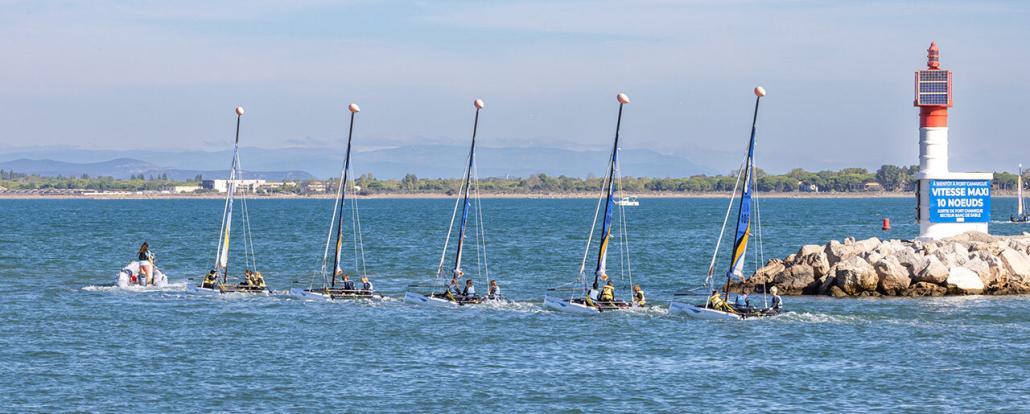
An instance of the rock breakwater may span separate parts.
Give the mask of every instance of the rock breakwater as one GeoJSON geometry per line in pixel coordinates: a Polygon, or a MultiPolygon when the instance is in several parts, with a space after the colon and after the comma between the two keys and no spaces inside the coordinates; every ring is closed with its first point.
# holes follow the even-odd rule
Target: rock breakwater
{"type": "Polygon", "coordinates": [[[1030,293],[1030,235],[1016,236],[995,236],[973,232],[934,241],[882,240],[876,237],[863,240],[847,238],[842,242],[833,240],[824,245],[807,245],[783,259],[772,259],[747,279],[750,286],[777,286],[782,294],[795,295],[829,295],[837,297],[858,296],[930,296],[984,294],[1001,295],[1030,293]]]}

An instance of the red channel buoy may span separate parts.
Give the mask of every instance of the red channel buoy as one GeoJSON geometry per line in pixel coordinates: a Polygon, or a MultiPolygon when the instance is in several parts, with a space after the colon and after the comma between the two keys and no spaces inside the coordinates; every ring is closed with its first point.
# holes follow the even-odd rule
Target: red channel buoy
{"type": "Polygon", "coordinates": [[[887,231],[891,230],[890,229],[890,222],[889,218],[883,218],[882,223],[882,230],[887,231]]]}

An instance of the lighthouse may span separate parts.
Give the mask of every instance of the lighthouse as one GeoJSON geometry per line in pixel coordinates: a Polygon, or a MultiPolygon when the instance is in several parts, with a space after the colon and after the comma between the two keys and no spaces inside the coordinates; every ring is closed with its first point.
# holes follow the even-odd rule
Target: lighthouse
{"type": "Polygon", "coordinates": [[[915,72],[915,93],[914,106],[919,107],[919,141],[920,161],[916,193],[918,202],[917,211],[917,220],[920,225],[919,239],[928,240],[944,238],[971,231],[987,233],[990,217],[991,173],[969,173],[951,172],[948,164],[949,158],[948,111],[953,105],[952,71],[941,69],[940,48],[933,41],[927,51],[927,68],[915,72]]]}

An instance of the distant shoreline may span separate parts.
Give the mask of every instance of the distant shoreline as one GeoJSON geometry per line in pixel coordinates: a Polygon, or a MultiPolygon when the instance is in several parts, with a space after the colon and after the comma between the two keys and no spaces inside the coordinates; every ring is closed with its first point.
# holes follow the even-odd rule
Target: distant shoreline
{"type": "MultiPolygon", "coordinates": [[[[225,193],[188,194],[21,194],[0,193],[0,199],[37,199],[56,200],[67,199],[124,200],[166,199],[224,199],[225,193]]],[[[760,198],[813,199],[849,199],[872,198],[914,198],[914,192],[885,192],[851,193],[829,192],[819,193],[775,192],[755,193],[760,198]]],[[[486,199],[591,199],[599,197],[597,192],[587,193],[501,193],[481,194],[480,197],[486,199]]],[[[681,193],[674,192],[665,193],[638,193],[634,195],[642,199],[725,199],[731,195],[727,192],[681,193]]],[[[443,193],[386,193],[382,194],[356,195],[357,199],[452,199],[457,196],[443,193]]],[[[300,195],[287,195],[274,194],[270,195],[247,195],[251,199],[334,199],[334,194],[300,195]]]]}
{"type": "MultiPolygon", "coordinates": [[[[184,194],[24,194],[0,193],[0,200],[95,200],[204,199],[224,199],[224,193],[184,194]]],[[[818,193],[798,192],[760,192],[755,194],[758,198],[791,199],[899,199],[914,198],[914,192],[822,192],[818,193]]],[[[479,195],[485,199],[593,199],[598,197],[598,192],[576,193],[492,193],[479,195]]],[[[676,192],[645,192],[632,194],[642,199],[725,199],[731,195],[727,192],[708,192],[698,193],[676,192]]],[[[359,199],[452,199],[457,196],[443,193],[384,193],[354,196],[359,199]]],[[[334,194],[310,194],[306,195],[286,194],[272,194],[270,195],[248,195],[248,199],[334,199],[334,194]]],[[[1013,197],[1016,193],[1009,191],[994,191],[993,197],[1013,197]]]]}

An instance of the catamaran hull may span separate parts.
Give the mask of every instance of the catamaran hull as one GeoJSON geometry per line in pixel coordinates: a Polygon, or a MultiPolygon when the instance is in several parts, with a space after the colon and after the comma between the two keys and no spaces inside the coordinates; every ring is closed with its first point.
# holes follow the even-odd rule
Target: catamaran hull
{"type": "Polygon", "coordinates": [[[216,289],[205,288],[197,286],[191,284],[187,284],[186,290],[188,293],[200,295],[208,295],[212,296],[220,294],[220,291],[216,289]]]}
{"type": "Polygon", "coordinates": [[[600,312],[597,308],[578,303],[575,303],[569,300],[548,296],[545,295],[544,302],[544,307],[552,310],[569,313],[584,314],[599,314],[600,312]]]}
{"type": "Polygon", "coordinates": [[[288,292],[289,296],[301,298],[309,300],[331,301],[332,299],[330,296],[322,293],[312,292],[308,292],[301,288],[291,288],[288,292]]]}
{"type": "Polygon", "coordinates": [[[253,295],[268,296],[272,293],[266,289],[245,289],[229,288],[224,290],[208,288],[192,285],[187,285],[186,291],[191,294],[204,295],[212,295],[210,296],[225,294],[238,294],[253,295]]]}
{"type": "Polygon", "coordinates": [[[456,308],[460,306],[458,303],[444,299],[426,296],[426,295],[410,292],[406,292],[404,298],[405,302],[421,305],[430,306],[450,308],[456,308]]]}
{"type": "Polygon", "coordinates": [[[318,300],[329,301],[334,300],[381,299],[384,297],[380,294],[375,292],[369,293],[361,291],[345,291],[351,293],[332,292],[328,292],[313,290],[307,290],[299,288],[291,288],[288,292],[289,296],[312,300],[318,300]]]}
{"type": "Polygon", "coordinates": [[[714,320],[738,320],[742,319],[740,315],[730,313],[709,308],[705,308],[694,305],[677,302],[672,302],[670,305],[670,314],[685,315],[695,319],[714,320]]]}

